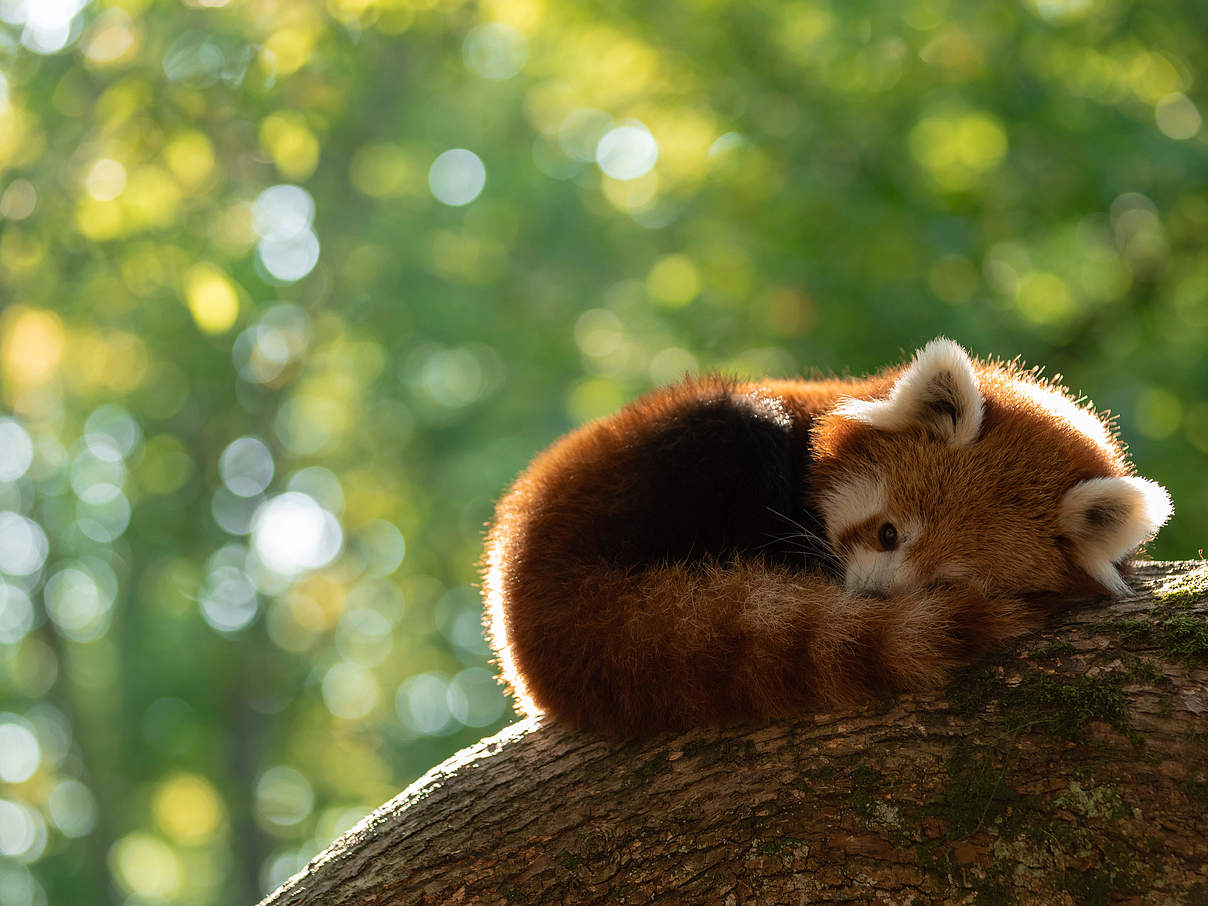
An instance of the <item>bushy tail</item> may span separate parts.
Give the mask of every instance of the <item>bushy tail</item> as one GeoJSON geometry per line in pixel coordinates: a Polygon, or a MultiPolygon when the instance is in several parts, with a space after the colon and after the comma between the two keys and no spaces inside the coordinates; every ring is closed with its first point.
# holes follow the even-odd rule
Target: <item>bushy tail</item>
{"type": "Polygon", "coordinates": [[[990,649],[1030,629],[1037,618],[1020,602],[987,598],[968,586],[939,586],[882,599],[852,596],[831,579],[756,562],[671,565],[639,571],[553,561],[512,576],[504,552],[488,574],[489,630],[508,681],[526,710],[544,711],[559,720],[619,737],[855,704],[878,695],[939,685],[952,668],[973,662],[990,649]]]}

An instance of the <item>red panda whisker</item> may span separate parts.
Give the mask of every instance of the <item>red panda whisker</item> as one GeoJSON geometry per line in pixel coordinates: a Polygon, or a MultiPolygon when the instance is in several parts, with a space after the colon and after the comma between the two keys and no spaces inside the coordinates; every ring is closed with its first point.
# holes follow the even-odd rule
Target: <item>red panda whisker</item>
{"type": "Polygon", "coordinates": [[[807,528],[799,522],[769,506],[767,510],[774,515],[784,520],[797,529],[796,533],[788,536],[792,538],[800,538],[818,545],[818,549],[814,552],[819,560],[830,563],[837,563],[838,559],[829,540],[807,528]]]}

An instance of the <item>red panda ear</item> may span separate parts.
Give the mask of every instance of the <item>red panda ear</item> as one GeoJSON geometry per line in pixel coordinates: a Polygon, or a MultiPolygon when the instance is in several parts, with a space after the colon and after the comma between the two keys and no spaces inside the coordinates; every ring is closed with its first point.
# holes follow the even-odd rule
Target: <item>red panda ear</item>
{"type": "Polygon", "coordinates": [[[976,373],[966,351],[954,341],[942,337],[933,340],[917,352],[912,362],[899,377],[887,398],[876,400],[845,399],[835,410],[837,414],[887,431],[897,431],[922,426],[952,446],[965,446],[977,438],[983,418],[983,401],[976,373]]]}
{"type": "Polygon", "coordinates": [[[1074,544],[1074,559],[1090,575],[1114,593],[1123,594],[1129,591],[1114,565],[1141,544],[1152,538],[1173,512],[1169,494],[1157,483],[1139,477],[1106,477],[1082,481],[1066,492],[1060,503],[1059,516],[1060,531],[1074,544]]]}

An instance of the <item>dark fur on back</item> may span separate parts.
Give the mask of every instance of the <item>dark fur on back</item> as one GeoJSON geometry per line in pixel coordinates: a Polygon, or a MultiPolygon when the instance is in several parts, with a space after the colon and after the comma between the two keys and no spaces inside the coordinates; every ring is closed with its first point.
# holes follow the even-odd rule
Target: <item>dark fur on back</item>
{"type": "Polygon", "coordinates": [[[760,555],[767,561],[819,565],[828,553],[823,546],[788,540],[803,525],[818,533],[822,532],[815,515],[803,506],[809,454],[800,441],[809,434],[794,433],[787,414],[766,402],[733,392],[725,382],[699,385],[703,393],[679,407],[669,407],[610,452],[609,471],[627,476],[623,492],[604,505],[580,531],[581,552],[601,557],[620,567],[645,568],[673,561],[690,565],[760,555]]]}

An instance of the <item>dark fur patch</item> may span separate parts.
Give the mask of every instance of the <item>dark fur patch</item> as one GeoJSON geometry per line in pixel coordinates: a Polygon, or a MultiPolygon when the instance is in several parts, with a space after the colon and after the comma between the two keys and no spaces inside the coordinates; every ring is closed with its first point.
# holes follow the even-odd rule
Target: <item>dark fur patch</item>
{"type": "Polygon", "coordinates": [[[762,409],[757,401],[729,394],[697,402],[672,414],[663,424],[622,451],[613,466],[636,478],[626,496],[595,526],[599,552],[617,565],[640,567],[669,562],[725,561],[735,556],[759,554],[777,561],[802,560],[801,543],[782,537],[797,532],[794,524],[811,523],[810,530],[818,533],[817,522],[800,507],[797,490],[803,483],[797,469],[789,423],[780,414],[762,409]]]}
{"type": "Polygon", "coordinates": [[[959,404],[959,396],[953,374],[945,371],[935,375],[928,389],[934,392],[934,396],[929,395],[924,402],[925,407],[933,416],[933,420],[949,419],[954,433],[957,429],[958,423],[963,414],[959,404]]]}
{"type": "Polygon", "coordinates": [[[1082,515],[1088,524],[1098,528],[1102,528],[1125,521],[1129,515],[1126,508],[1114,504],[1100,503],[1090,506],[1082,515]]]}

